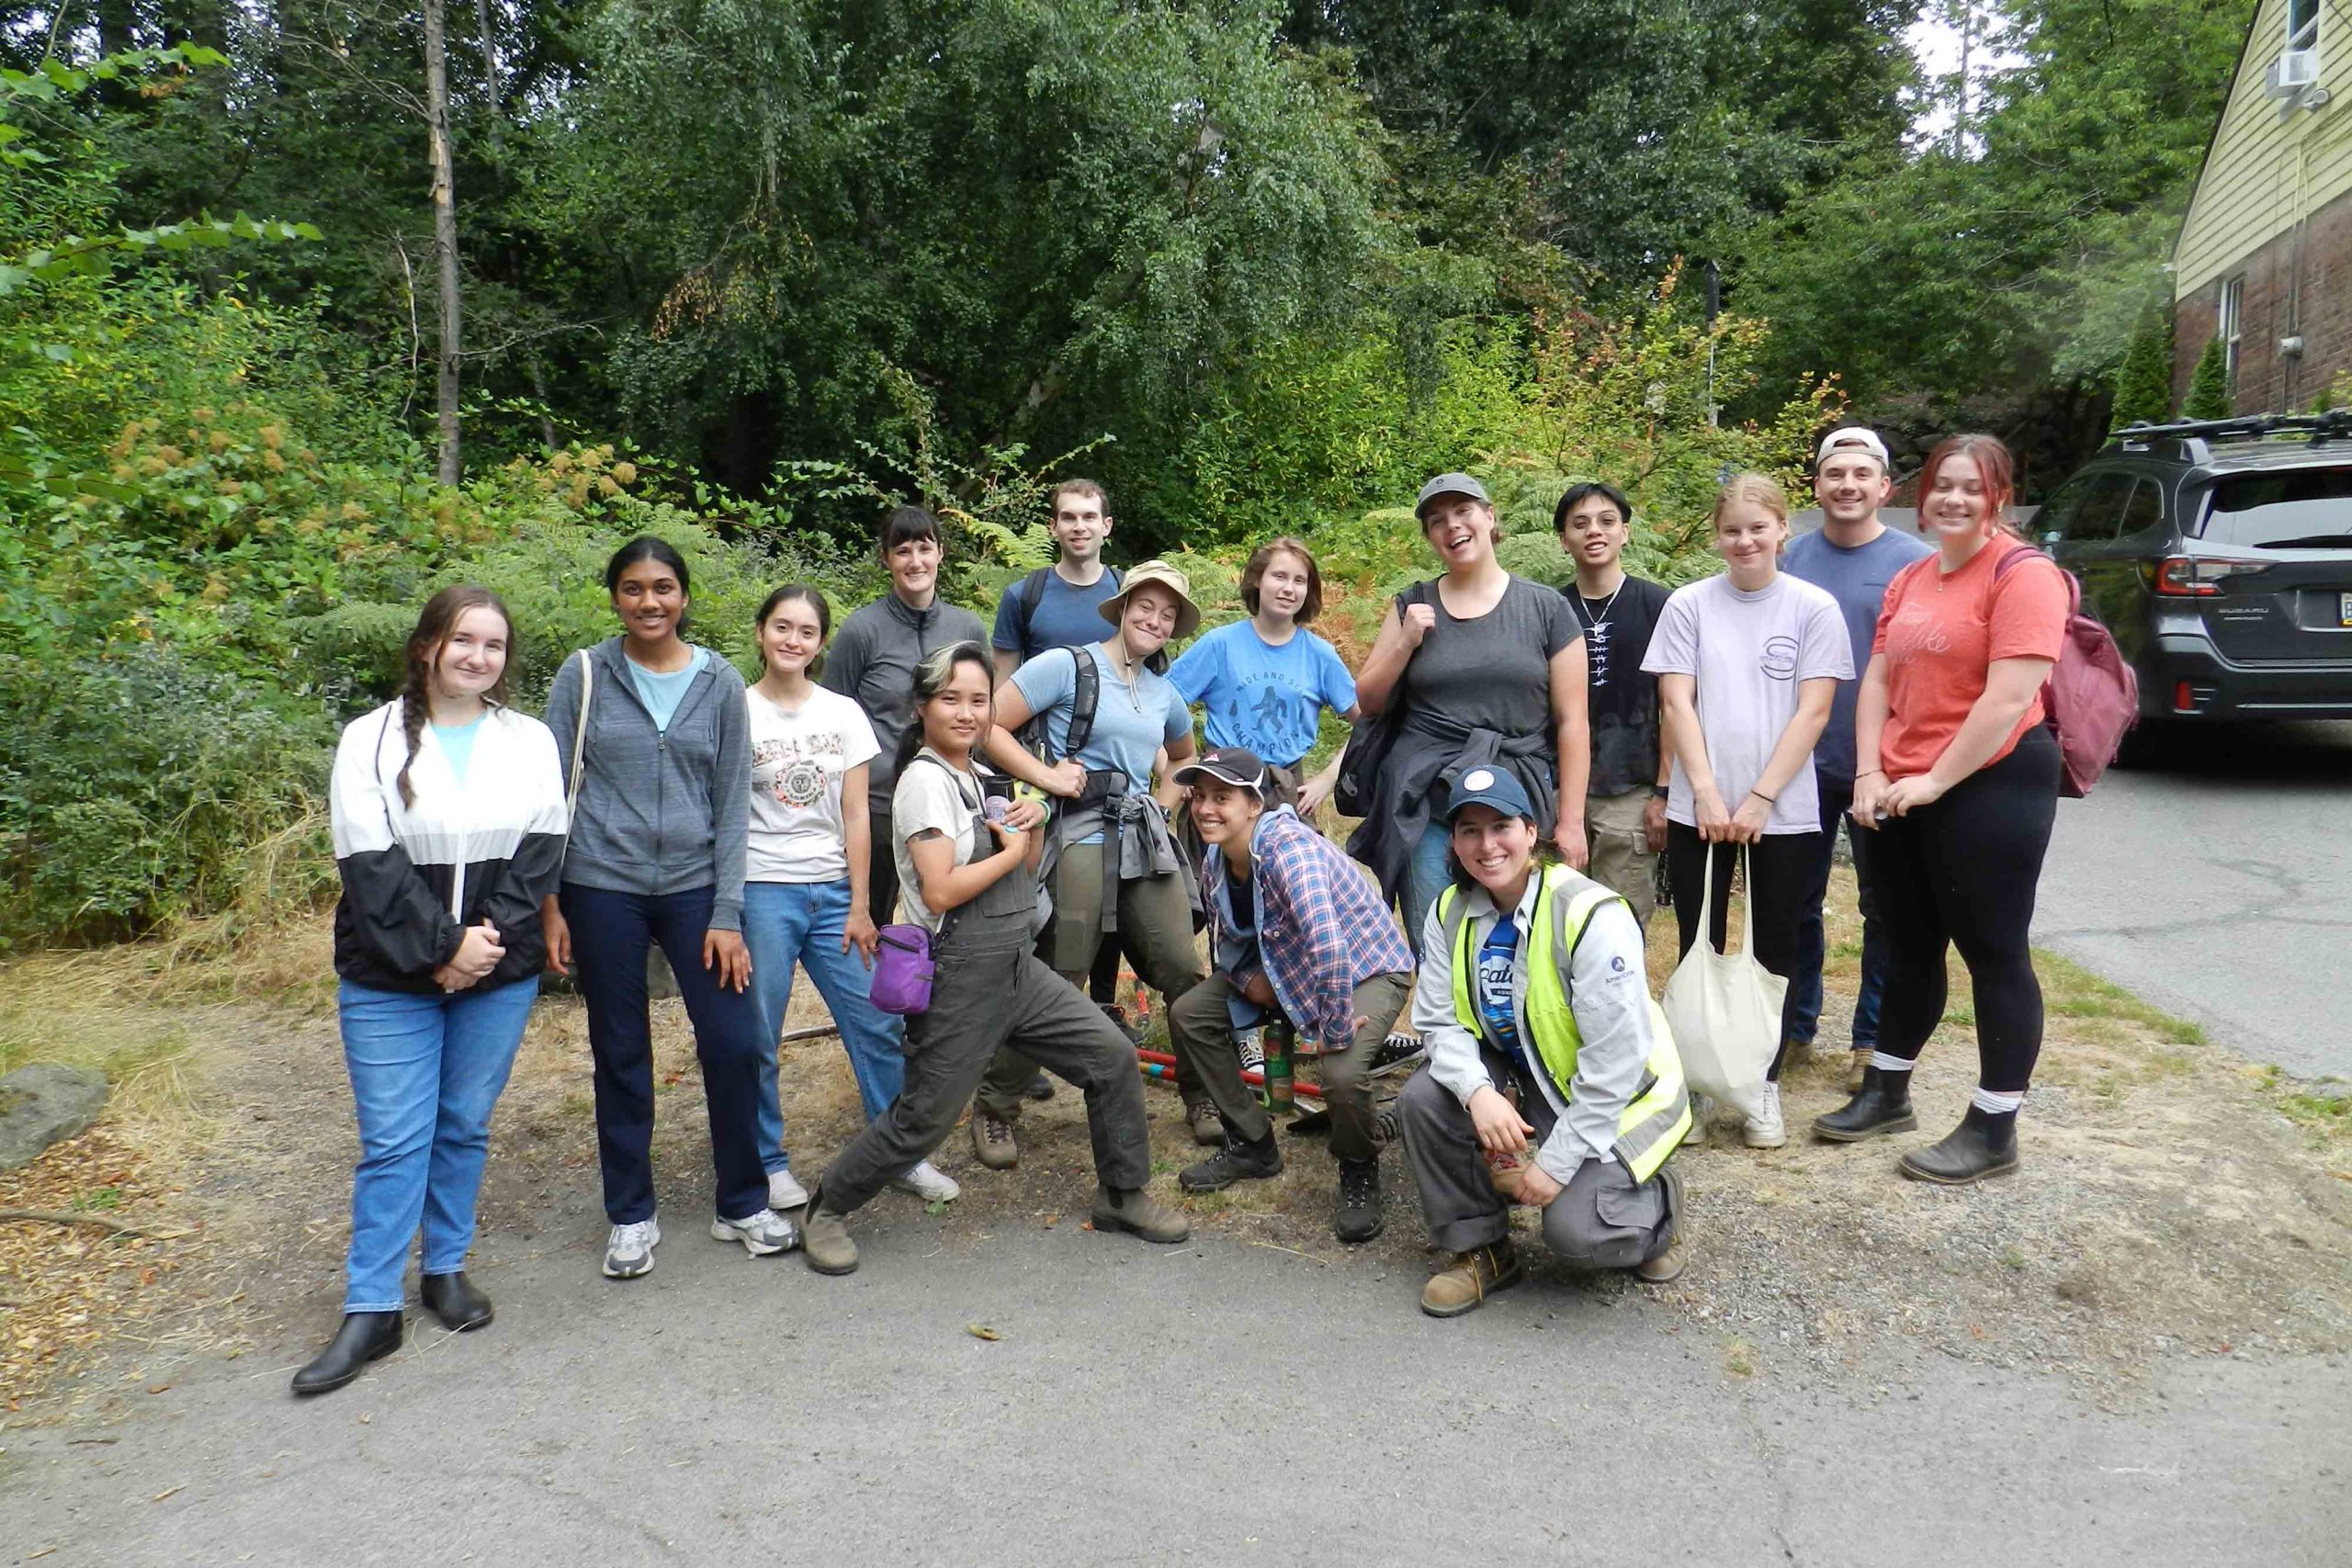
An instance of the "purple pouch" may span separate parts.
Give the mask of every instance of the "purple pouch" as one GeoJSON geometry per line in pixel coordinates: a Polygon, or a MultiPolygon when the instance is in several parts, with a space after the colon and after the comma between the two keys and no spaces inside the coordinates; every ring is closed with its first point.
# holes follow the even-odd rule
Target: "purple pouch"
{"type": "Polygon", "coordinates": [[[934,967],[931,954],[930,933],[920,925],[894,924],[879,928],[876,961],[872,973],[870,997],[875,1007],[898,1016],[924,1013],[930,1004],[934,967]]]}

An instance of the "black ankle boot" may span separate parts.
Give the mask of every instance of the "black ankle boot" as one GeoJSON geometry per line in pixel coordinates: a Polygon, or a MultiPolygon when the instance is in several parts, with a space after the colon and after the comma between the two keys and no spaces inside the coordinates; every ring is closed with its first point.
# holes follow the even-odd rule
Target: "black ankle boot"
{"type": "Polygon", "coordinates": [[[435,1315],[445,1328],[459,1333],[485,1326],[493,1320],[492,1301],[469,1281],[462,1270],[446,1274],[422,1276],[420,1293],[423,1305],[435,1315]]]}
{"type": "Polygon", "coordinates": [[[1888,1073],[1875,1066],[1865,1067],[1862,1086],[1843,1108],[1817,1116],[1811,1125],[1815,1138],[1848,1144],[1880,1134],[1913,1130],[1917,1123],[1909,1098],[1910,1072],[1888,1073]]]}
{"type": "Polygon", "coordinates": [[[2015,1135],[2015,1112],[1995,1115],[1972,1105],[1959,1126],[1936,1145],[1905,1155],[1898,1163],[1902,1175],[1916,1179],[1948,1185],[1963,1185],[2016,1170],[2018,1164],[2015,1135]]]}
{"type": "Polygon", "coordinates": [[[1283,1171],[1283,1157],[1272,1131],[1262,1138],[1252,1143],[1228,1133],[1224,1146],[1216,1155],[1181,1172],[1178,1179],[1180,1187],[1188,1193],[1204,1193],[1220,1190],[1240,1180],[1271,1179],[1283,1171]]]}
{"type": "Polygon", "coordinates": [[[1345,1244],[1363,1244],[1379,1235],[1385,1224],[1379,1185],[1377,1158],[1339,1161],[1340,1179],[1334,1225],[1336,1237],[1345,1244]]]}
{"type": "Polygon", "coordinates": [[[354,1380],[368,1363],[390,1354],[402,1343],[402,1314],[396,1311],[345,1314],[337,1335],[320,1354],[293,1376],[291,1389],[296,1395],[316,1394],[340,1388],[354,1380]]]}

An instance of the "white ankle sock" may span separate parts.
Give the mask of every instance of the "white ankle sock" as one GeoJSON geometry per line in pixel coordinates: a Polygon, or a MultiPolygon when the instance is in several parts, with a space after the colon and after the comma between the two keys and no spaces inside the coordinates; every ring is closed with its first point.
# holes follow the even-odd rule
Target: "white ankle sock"
{"type": "Polygon", "coordinates": [[[1991,1115],[2013,1115],[2019,1110],[2025,1098],[2025,1092],[1996,1092],[1980,1086],[1972,1092],[1972,1106],[1991,1115]]]}
{"type": "Polygon", "coordinates": [[[1910,1073],[1916,1065],[1915,1060],[1896,1057],[1879,1051],[1872,1051],[1870,1065],[1884,1073],[1910,1073]]]}

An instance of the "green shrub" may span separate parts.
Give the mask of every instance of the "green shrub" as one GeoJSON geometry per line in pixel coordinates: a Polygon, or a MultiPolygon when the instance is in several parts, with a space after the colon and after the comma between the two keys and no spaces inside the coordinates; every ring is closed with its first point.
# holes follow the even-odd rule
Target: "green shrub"
{"type": "Polygon", "coordinates": [[[2195,366],[2182,410],[2184,419],[2209,420],[2228,418],[2233,412],[2224,345],[2219,335],[2210,339],[2195,366]]]}

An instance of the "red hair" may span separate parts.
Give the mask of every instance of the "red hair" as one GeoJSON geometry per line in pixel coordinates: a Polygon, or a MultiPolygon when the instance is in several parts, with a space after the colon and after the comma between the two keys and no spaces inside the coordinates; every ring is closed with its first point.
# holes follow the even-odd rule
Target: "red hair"
{"type": "Polygon", "coordinates": [[[1988,504],[1988,518],[1993,530],[2007,530],[2008,510],[2014,495],[2014,458],[2002,440],[1989,434],[1974,433],[1948,436],[1932,449],[1919,473],[1918,492],[1919,504],[1924,510],[1940,468],[1954,457],[1969,457],[1976,466],[1988,504]]]}

